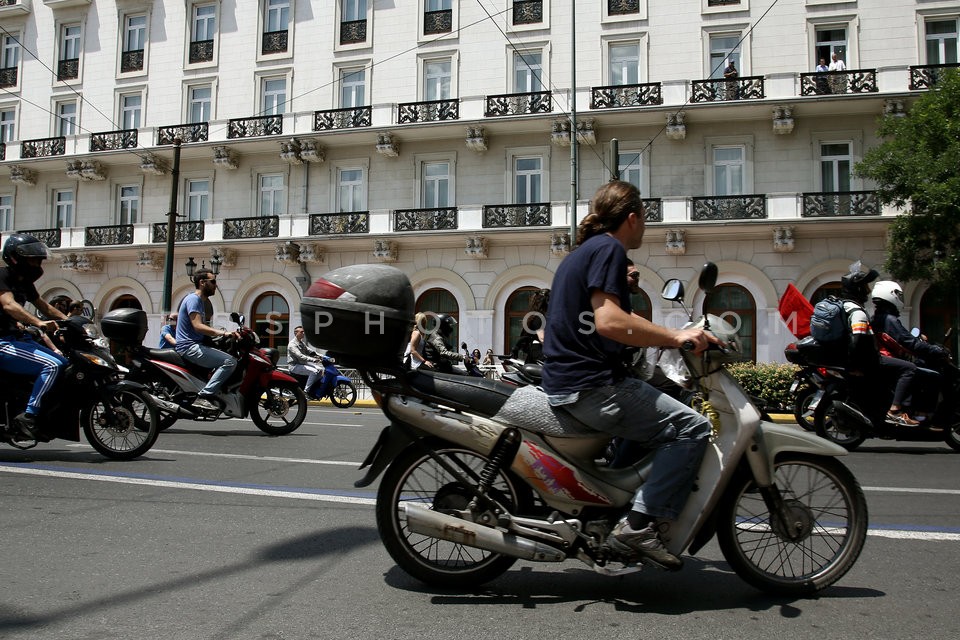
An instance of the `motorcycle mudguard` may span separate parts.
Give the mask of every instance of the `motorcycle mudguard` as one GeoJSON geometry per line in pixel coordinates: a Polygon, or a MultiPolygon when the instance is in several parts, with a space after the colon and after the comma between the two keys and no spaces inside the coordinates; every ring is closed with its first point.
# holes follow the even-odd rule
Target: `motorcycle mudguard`
{"type": "Polygon", "coordinates": [[[104,386],[109,395],[113,395],[118,392],[125,391],[137,393],[144,392],[143,396],[147,403],[157,409],[161,408],[157,402],[156,398],[149,393],[146,386],[140,383],[124,379],[115,383],[104,386]]]}
{"type": "Polygon", "coordinates": [[[281,382],[279,381],[290,382],[299,385],[299,381],[291,375],[278,369],[273,369],[265,372],[261,377],[261,385],[267,387],[272,382],[281,382]]]}
{"type": "Polygon", "coordinates": [[[414,441],[407,432],[391,424],[382,430],[378,439],[359,469],[370,467],[364,477],[354,482],[356,488],[368,487],[389,465],[396,457],[414,441]]]}

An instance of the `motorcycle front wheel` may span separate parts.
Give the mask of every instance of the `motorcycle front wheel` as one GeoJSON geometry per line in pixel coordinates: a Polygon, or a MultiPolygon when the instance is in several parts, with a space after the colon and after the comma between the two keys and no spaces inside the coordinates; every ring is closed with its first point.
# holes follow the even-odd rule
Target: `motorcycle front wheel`
{"type": "Polygon", "coordinates": [[[335,386],[330,395],[331,402],[336,406],[340,408],[350,408],[356,402],[357,396],[356,388],[352,382],[340,381],[335,386]]]}
{"type": "Polygon", "coordinates": [[[251,418],[256,426],[262,431],[270,435],[287,435],[300,427],[305,419],[308,405],[305,393],[295,381],[273,381],[266,389],[254,390],[249,399],[251,418]]]}
{"type": "Polygon", "coordinates": [[[122,390],[107,398],[98,398],[91,404],[82,408],[80,415],[81,424],[88,441],[93,448],[106,457],[119,460],[129,460],[145,454],[154,445],[159,433],[159,419],[157,410],[147,401],[145,391],[122,390]]]}
{"type": "Polygon", "coordinates": [[[718,518],[718,541],[724,556],[737,574],[751,585],[766,592],[793,597],[810,595],[831,585],[845,574],[857,560],[865,540],[868,522],[867,506],[861,487],[851,472],[835,458],[800,454],[783,454],[774,464],[775,482],[788,513],[786,531],[779,518],[774,518],[752,478],[744,473],[732,481],[719,507],[718,518]]]}
{"type": "MultiPolygon", "coordinates": [[[[378,490],[376,508],[376,522],[383,544],[396,563],[409,575],[427,584],[435,586],[466,588],[483,584],[505,573],[517,561],[513,557],[427,536],[409,531],[401,504],[410,503],[424,505],[441,512],[451,512],[465,509],[471,500],[471,493],[461,480],[453,475],[419,447],[412,447],[397,457],[385,473],[378,490]]],[[[487,458],[475,452],[437,441],[433,453],[469,479],[470,485],[476,485],[487,458]]],[[[511,512],[518,508],[524,487],[508,474],[500,471],[491,487],[490,495],[511,512]]]]}

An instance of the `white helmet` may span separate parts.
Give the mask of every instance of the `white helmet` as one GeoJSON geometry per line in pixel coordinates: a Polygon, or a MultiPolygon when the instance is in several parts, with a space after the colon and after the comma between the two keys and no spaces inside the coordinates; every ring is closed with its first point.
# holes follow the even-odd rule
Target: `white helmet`
{"type": "Polygon", "coordinates": [[[902,310],[904,305],[903,291],[900,285],[893,281],[880,281],[875,283],[871,295],[874,300],[881,300],[894,306],[898,312],[902,310]]]}

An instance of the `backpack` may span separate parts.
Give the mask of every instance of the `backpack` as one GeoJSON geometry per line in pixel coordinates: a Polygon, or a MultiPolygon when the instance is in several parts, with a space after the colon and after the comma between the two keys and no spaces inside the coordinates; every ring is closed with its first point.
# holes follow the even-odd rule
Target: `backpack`
{"type": "Polygon", "coordinates": [[[843,301],[835,296],[829,296],[816,304],[810,320],[810,329],[811,335],[818,343],[836,343],[846,338],[850,331],[849,324],[843,301]]]}

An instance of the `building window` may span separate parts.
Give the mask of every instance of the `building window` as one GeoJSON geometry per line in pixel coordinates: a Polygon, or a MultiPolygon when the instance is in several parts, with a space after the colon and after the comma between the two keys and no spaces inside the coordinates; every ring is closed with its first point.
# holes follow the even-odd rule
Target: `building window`
{"type": "Polygon", "coordinates": [[[2,38],[2,52],[0,52],[0,84],[0,88],[12,87],[17,85],[20,50],[20,45],[17,35],[4,35],[2,38]]]}
{"type": "Polygon", "coordinates": [[[285,358],[288,344],[288,336],[290,328],[289,306],[284,298],[276,292],[269,292],[261,295],[256,298],[253,305],[253,327],[260,340],[260,347],[277,348],[280,352],[281,359],[285,358]]]}
{"type": "Polygon", "coordinates": [[[366,73],[366,69],[353,69],[351,70],[340,70],[340,77],[341,81],[340,104],[341,108],[352,108],[366,106],[365,97],[366,73]]]}
{"type": "Polygon", "coordinates": [[[451,202],[450,191],[451,182],[450,169],[450,163],[445,161],[423,162],[422,167],[422,183],[421,206],[425,208],[442,208],[449,207],[451,202]]]}
{"type": "Polygon", "coordinates": [[[715,146],[713,150],[713,162],[714,196],[725,196],[742,195],[744,186],[745,148],[741,146],[715,146]]]}
{"type": "Polygon", "coordinates": [[[118,188],[118,224],[136,224],[139,220],[140,190],[140,185],[123,185],[118,188]]]}
{"type": "Polygon", "coordinates": [[[505,305],[504,346],[504,353],[513,353],[518,341],[525,334],[525,329],[534,329],[540,319],[533,317],[527,318],[528,313],[530,313],[532,296],[540,289],[534,287],[522,287],[513,292],[507,300],[505,305]],[[526,318],[526,328],[524,324],[526,318]]]}
{"type": "Polygon", "coordinates": [[[845,27],[831,26],[826,26],[815,29],[815,57],[814,64],[819,64],[819,60],[823,60],[829,65],[832,60],[832,54],[836,53],[838,60],[847,61],[847,31],[845,27]]]}
{"type": "Polygon", "coordinates": [[[630,295],[632,312],[648,320],[652,321],[652,305],[648,294],[642,290],[630,295]]]}
{"type": "Polygon", "coordinates": [[[76,25],[65,25],[61,28],[59,47],[60,47],[57,77],[58,81],[64,81],[79,78],[79,62],[81,47],[81,26],[76,25]]]}
{"type": "Polygon", "coordinates": [[[820,144],[820,161],[821,191],[826,192],[849,192],[851,188],[851,169],[853,162],[850,142],[826,142],[820,144]]]}
{"type": "Polygon", "coordinates": [[[141,125],[142,99],[142,94],[130,94],[126,95],[122,95],[120,107],[121,111],[121,129],[138,129],[141,125]]]}
{"type": "Polygon", "coordinates": [[[212,106],[211,98],[212,96],[212,87],[209,85],[195,86],[188,88],[188,123],[198,123],[209,122],[211,118],[212,106]]]}
{"type": "Polygon", "coordinates": [[[342,20],[346,22],[365,20],[367,11],[366,6],[366,0],[343,0],[342,9],[343,15],[342,20]]]}
{"type": "Polygon", "coordinates": [[[216,32],[216,17],[217,5],[212,4],[198,4],[192,7],[191,40],[189,54],[189,63],[209,62],[213,60],[214,49],[213,45],[216,32]]]}
{"type": "Polygon", "coordinates": [[[337,170],[337,183],[338,187],[336,208],[338,212],[354,212],[366,210],[365,198],[364,169],[355,167],[351,168],[344,167],[337,170]]]}
{"type": "Polygon", "coordinates": [[[187,181],[187,187],[186,191],[188,220],[195,221],[206,220],[210,219],[210,183],[208,179],[192,179],[187,181]]]}
{"type": "Polygon", "coordinates": [[[710,73],[709,78],[722,78],[724,69],[731,60],[734,63],[737,69],[742,72],[740,42],[741,38],[740,34],[726,34],[722,35],[710,35],[710,48],[709,65],[710,73]]]}
{"type": "Polygon", "coordinates": [[[727,321],[736,329],[742,345],[744,359],[755,360],[756,356],[756,304],[753,297],[746,288],[736,284],[723,284],[718,286],[706,296],[704,303],[704,314],[711,313],[727,321]]]}
{"type": "Polygon", "coordinates": [[[952,18],[946,19],[939,18],[935,19],[929,19],[925,22],[926,64],[954,64],[958,62],[958,18],[952,18]]]}
{"type": "Polygon", "coordinates": [[[58,102],[56,108],[57,122],[56,131],[56,135],[61,136],[71,136],[76,134],[77,130],[77,101],[58,102]]]}
{"type": "Polygon", "coordinates": [[[0,142],[6,143],[15,139],[16,115],[16,109],[2,109],[0,112],[0,142]]]}
{"type": "Polygon", "coordinates": [[[72,189],[54,190],[54,208],[53,215],[54,227],[59,228],[64,228],[73,226],[74,220],[74,193],[72,189]]]}
{"type": "Polygon", "coordinates": [[[268,0],[266,8],[266,18],[265,22],[266,26],[265,32],[274,32],[287,31],[289,22],[289,18],[290,4],[289,0],[268,0]]]}
{"type": "Polygon", "coordinates": [[[0,197],[0,231],[9,231],[13,230],[13,196],[9,194],[2,194],[0,197]]]}
{"type": "Polygon", "coordinates": [[[258,215],[263,216],[269,216],[280,215],[284,213],[285,205],[285,188],[282,174],[265,174],[259,176],[259,208],[258,215]]]}
{"type": "Polygon", "coordinates": [[[262,99],[262,106],[261,113],[264,115],[282,115],[286,109],[286,78],[268,78],[263,80],[262,99]]]}
{"type": "Polygon", "coordinates": [[[522,156],[514,158],[514,204],[529,204],[542,202],[543,174],[543,158],[538,156],[522,156]]]}
{"type": "MultiPolygon", "coordinates": [[[[919,307],[920,315],[920,326],[925,334],[929,336],[934,342],[941,342],[947,339],[949,330],[957,326],[958,314],[957,301],[960,297],[960,289],[954,282],[949,285],[934,285],[927,289],[922,296],[919,307]]],[[[956,345],[952,350],[956,358],[956,345]]]]}
{"type": "Polygon", "coordinates": [[[514,93],[530,93],[543,91],[542,76],[542,53],[538,51],[531,51],[521,52],[514,52],[514,93]]]}
{"type": "Polygon", "coordinates": [[[633,151],[619,152],[618,161],[618,171],[620,180],[634,185],[642,194],[642,173],[643,169],[642,162],[642,153],[633,151]]]}
{"type": "MultiPolygon", "coordinates": [[[[415,312],[420,312],[428,314],[425,330],[429,332],[436,330],[436,314],[444,314],[450,316],[459,321],[459,306],[455,298],[449,291],[439,288],[432,288],[422,293],[418,298],[415,304],[415,312]]],[[[454,350],[458,350],[459,340],[459,324],[454,327],[453,333],[447,339],[454,350]]]]}
{"type": "Polygon", "coordinates": [[[424,97],[425,101],[447,100],[451,98],[451,60],[444,60],[424,61],[424,97]]]}
{"type": "Polygon", "coordinates": [[[609,51],[609,85],[626,85],[639,84],[640,49],[637,43],[610,44],[609,51]]]}
{"type": "Polygon", "coordinates": [[[146,35],[146,15],[137,15],[135,16],[128,16],[125,21],[124,47],[123,52],[143,51],[145,49],[146,35]]]}

